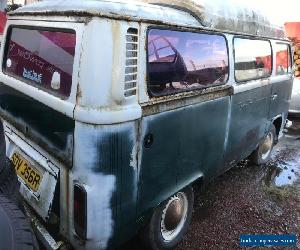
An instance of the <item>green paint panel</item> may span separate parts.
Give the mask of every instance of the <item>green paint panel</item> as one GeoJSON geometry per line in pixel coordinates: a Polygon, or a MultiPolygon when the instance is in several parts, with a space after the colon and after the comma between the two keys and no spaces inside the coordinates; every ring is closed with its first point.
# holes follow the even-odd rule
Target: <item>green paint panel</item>
{"type": "MultiPolygon", "coordinates": [[[[93,166],[86,166],[92,168],[95,174],[112,175],[116,176],[116,186],[111,201],[111,206],[113,215],[114,227],[113,237],[110,239],[109,246],[113,247],[133,236],[136,231],[136,212],[137,190],[137,175],[136,166],[131,166],[133,148],[135,143],[136,125],[135,121],[127,124],[102,126],[86,125],[86,132],[81,130],[81,133],[91,136],[90,140],[93,141],[97,138],[95,142],[96,151],[98,152],[97,159],[93,164],[93,166]],[[94,132],[90,134],[89,129],[94,132]]],[[[87,156],[87,164],[89,162],[87,156]]]]}
{"type": "Polygon", "coordinates": [[[281,81],[272,83],[272,95],[275,99],[271,98],[270,114],[269,115],[270,119],[287,112],[289,108],[293,81],[292,79],[288,79],[290,80],[281,81]]]}
{"type": "Polygon", "coordinates": [[[150,148],[146,148],[142,145],[140,177],[139,215],[156,206],[180,189],[191,183],[196,178],[203,176],[210,179],[219,170],[223,163],[223,154],[230,97],[225,97],[209,101],[162,113],[142,118],[142,135],[153,134],[153,144],[150,148]]]}
{"type": "Polygon", "coordinates": [[[3,118],[15,127],[27,137],[39,145],[59,160],[65,163],[68,167],[72,167],[73,149],[73,136],[75,121],[61,113],[22,93],[4,84],[0,84],[0,116],[3,118]]]}
{"type": "Polygon", "coordinates": [[[231,111],[229,127],[228,141],[226,146],[225,163],[228,167],[229,166],[238,162],[249,155],[257,147],[258,143],[264,136],[269,123],[268,118],[269,106],[271,90],[271,85],[267,85],[267,86],[254,89],[233,95],[231,105],[231,111]]]}

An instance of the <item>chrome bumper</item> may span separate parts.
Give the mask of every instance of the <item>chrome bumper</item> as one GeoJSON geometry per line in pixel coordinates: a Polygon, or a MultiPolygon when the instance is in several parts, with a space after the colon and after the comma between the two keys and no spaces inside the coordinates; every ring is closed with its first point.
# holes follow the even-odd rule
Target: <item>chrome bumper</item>
{"type": "Polygon", "coordinates": [[[31,209],[24,201],[24,211],[26,215],[30,220],[34,231],[37,238],[42,244],[47,249],[51,250],[66,249],[66,244],[62,241],[55,241],[55,240],[50,234],[47,230],[42,224],[39,220],[34,214],[31,210],[31,209]]]}

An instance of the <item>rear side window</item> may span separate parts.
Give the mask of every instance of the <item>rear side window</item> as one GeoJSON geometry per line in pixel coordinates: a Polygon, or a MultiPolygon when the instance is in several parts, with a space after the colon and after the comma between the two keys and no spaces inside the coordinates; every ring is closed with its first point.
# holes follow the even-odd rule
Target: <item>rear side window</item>
{"type": "Polygon", "coordinates": [[[228,76],[228,57],[227,46],[225,38],[221,35],[196,33],[156,29],[151,29],[148,34],[148,88],[150,95],[155,96],[167,95],[171,94],[214,86],[226,83],[228,76]]]}
{"type": "Polygon", "coordinates": [[[290,45],[277,43],[274,47],[274,51],[276,56],[276,75],[284,75],[289,73],[290,71],[291,73],[291,62],[289,46],[290,45]]]}
{"type": "Polygon", "coordinates": [[[65,98],[69,96],[71,91],[73,66],[76,41],[76,36],[74,31],[44,30],[37,30],[26,28],[21,28],[13,27],[10,31],[8,41],[6,54],[3,66],[3,69],[5,73],[23,81],[59,96],[65,98]]]}
{"type": "Polygon", "coordinates": [[[235,77],[238,82],[269,77],[272,71],[272,55],[271,46],[269,42],[264,40],[256,40],[241,38],[235,38],[234,41],[235,63],[235,77]]]}

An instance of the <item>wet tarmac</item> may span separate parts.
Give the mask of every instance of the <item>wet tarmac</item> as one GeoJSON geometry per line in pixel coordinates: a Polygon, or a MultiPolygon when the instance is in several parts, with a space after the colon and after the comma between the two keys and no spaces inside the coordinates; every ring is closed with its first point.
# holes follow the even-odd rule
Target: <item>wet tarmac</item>
{"type": "MultiPolygon", "coordinates": [[[[293,122],[293,126],[285,130],[283,136],[279,142],[275,147],[270,162],[263,166],[257,166],[250,163],[247,159],[241,163],[213,181],[202,191],[196,193],[196,197],[193,218],[187,234],[176,250],[197,249],[246,249],[239,246],[239,236],[242,234],[296,234],[298,238],[298,247],[288,249],[300,249],[300,146],[300,120],[293,122]]],[[[137,239],[134,239],[125,245],[120,249],[143,249],[137,239]]]]}
{"type": "Polygon", "coordinates": [[[300,121],[294,120],[292,127],[284,131],[284,137],[280,141],[278,145],[274,148],[274,152],[272,156],[272,160],[269,166],[270,170],[270,174],[269,179],[271,183],[277,186],[291,185],[298,181],[300,177],[300,121]]]}
{"type": "Polygon", "coordinates": [[[300,120],[295,120],[292,127],[285,130],[283,136],[273,150],[272,159],[264,166],[256,166],[251,164],[249,160],[244,161],[211,183],[206,190],[199,194],[196,202],[193,220],[187,235],[177,249],[179,250],[188,249],[246,249],[239,246],[239,238],[240,234],[296,234],[298,238],[298,245],[296,249],[300,249],[300,147],[300,120]]]}

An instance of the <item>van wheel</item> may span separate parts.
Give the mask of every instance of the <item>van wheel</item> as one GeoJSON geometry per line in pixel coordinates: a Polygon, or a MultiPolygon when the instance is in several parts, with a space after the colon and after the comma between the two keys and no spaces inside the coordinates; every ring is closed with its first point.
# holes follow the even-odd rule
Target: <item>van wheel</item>
{"type": "Polygon", "coordinates": [[[263,140],[260,143],[257,149],[252,153],[251,157],[251,161],[255,164],[259,165],[267,163],[269,161],[272,151],[273,148],[277,139],[276,129],[274,125],[272,124],[267,134],[263,140]]]}
{"type": "Polygon", "coordinates": [[[191,220],[193,210],[194,196],[192,187],[188,187],[180,191],[171,197],[157,208],[154,212],[148,224],[143,231],[141,236],[144,242],[145,246],[153,250],[164,249],[171,249],[175,247],[181,240],[187,231],[189,225],[191,220]]]}
{"type": "Polygon", "coordinates": [[[2,195],[0,195],[0,235],[1,249],[5,249],[9,250],[18,249],[34,250],[39,249],[38,244],[29,222],[19,208],[12,202],[2,195]]]}

